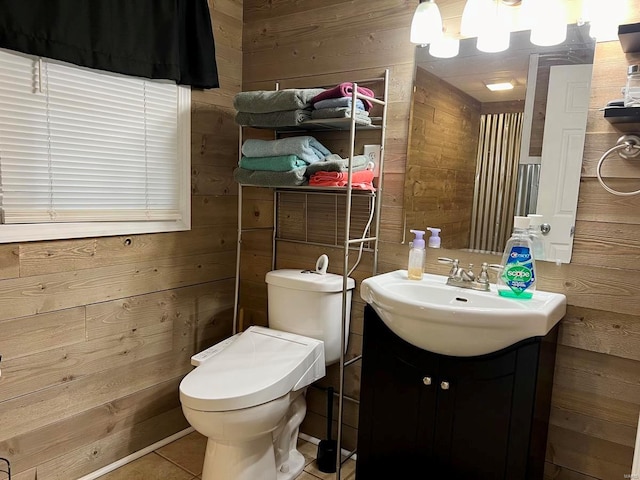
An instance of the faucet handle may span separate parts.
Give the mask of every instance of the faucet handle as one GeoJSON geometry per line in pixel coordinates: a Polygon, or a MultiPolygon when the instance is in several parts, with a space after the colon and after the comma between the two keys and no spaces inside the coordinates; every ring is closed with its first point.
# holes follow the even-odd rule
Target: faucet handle
{"type": "Polygon", "coordinates": [[[486,261],[481,264],[481,270],[477,280],[479,284],[480,283],[487,284],[489,283],[489,279],[488,272],[489,265],[486,261]]]}
{"type": "Polygon", "coordinates": [[[448,264],[452,264],[452,267],[449,273],[449,277],[451,278],[455,277],[458,273],[459,269],[459,260],[457,259],[453,259],[445,257],[439,257],[438,260],[439,263],[448,264]]]}
{"type": "Polygon", "coordinates": [[[458,263],[459,262],[458,259],[453,259],[446,257],[438,257],[438,261],[439,263],[448,264],[458,263]]]}
{"type": "Polygon", "coordinates": [[[501,271],[503,267],[499,264],[488,264],[487,262],[483,262],[481,266],[481,271],[478,277],[478,283],[487,284],[489,283],[489,277],[488,270],[491,269],[497,271],[501,271]]]}

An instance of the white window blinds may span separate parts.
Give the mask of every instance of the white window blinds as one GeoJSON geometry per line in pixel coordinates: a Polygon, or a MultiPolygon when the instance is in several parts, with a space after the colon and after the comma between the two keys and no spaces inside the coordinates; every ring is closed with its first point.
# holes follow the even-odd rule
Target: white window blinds
{"type": "Polygon", "coordinates": [[[188,191],[184,165],[189,160],[182,157],[188,152],[189,132],[180,127],[180,118],[190,112],[190,90],[170,82],[144,79],[98,71],[0,49],[0,204],[2,223],[101,222],[177,221],[185,215],[185,184],[188,191]]]}

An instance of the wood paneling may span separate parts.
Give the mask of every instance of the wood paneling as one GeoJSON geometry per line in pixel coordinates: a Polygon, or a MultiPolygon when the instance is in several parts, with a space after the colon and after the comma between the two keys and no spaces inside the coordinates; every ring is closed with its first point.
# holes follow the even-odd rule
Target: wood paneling
{"type": "Polygon", "coordinates": [[[414,80],[415,91],[412,106],[410,143],[409,153],[416,158],[408,159],[412,166],[406,169],[405,182],[405,194],[408,225],[439,225],[452,248],[467,247],[470,230],[474,183],[476,172],[477,145],[472,142],[465,142],[460,139],[477,137],[480,126],[481,103],[449,85],[425,70],[418,68],[414,80]]]}
{"type": "MultiPolygon", "coordinates": [[[[12,458],[16,480],[68,478],[85,474],[186,427],[177,398],[177,383],[188,370],[190,354],[230,333],[237,197],[231,174],[237,159],[237,130],[233,122],[232,97],[240,90],[272,88],[276,80],[291,87],[323,85],[376,76],[389,67],[391,75],[379,271],[405,268],[408,249],[403,241],[403,194],[409,123],[414,46],[407,41],[414,4],[406,1],[225,0],[210,2],[222,89],[193,92],[192,124],[193,191],[192,232],[8,245],[0,246],[0,347],[3,375],[0,379],[0,455],[12,458]]],[[[571,265],[540,265],[540,288],[565,293],[571,306],[562,325],[545,478],[559,480],[608,480],[629,474],[640,401],[638,389],[640,304],[637,285],[640,197],[615,197],[603,190],[595,178],[595,166],[602,153],[613,145],[619,134],[598,111],[608,100],[619,97],[627,65],[638,57],[625,55],[616,41],[597,45],[573,258],[571,265]]],[[[263,274],[270,268],[273,213],[271,194],[250,193],[243,216],[250,225],[268,229],[247,238],[241,274],[245,321],[266,324],[266,291],[263,274]]],[[[313,265],[319,253],[329,252],[333,271],[340,272],[341,250],[281,243],[278,266],[313,265]]],[[[302,431],[325,439],[325,401],[321,391],[309,389],[309,409],[302,431]]],[[[614,187],[637,190],[638,168],[613,158],[604,171],[614,187]]],[[[348,356],[360,352],[363,307],[356,290],[348,356]]],[[[446,25],[455,32],[465,2],[461,0],[438,0],[446,25]]],[[[344,439],[346,448],[355,447],[358,405],[346,401],[344,439]]],[[[347,369],[346,391],[357,399],[359,388],[359,362],[347,369]]],[[[442,249],[438,254],[478,264],[486,257],[442,249]]],[[[359,282],[371,272],[370,253],[354,275],[359,282]]],[[[430,251],[428,271],[446,274],[447,267],[438,264],[430,251]]],[[[623,23],[640,22],[640,11],[630,7],[623,23]]],[[[322,383],[337,385],[337,369],[333,365],[322,383]]]]}
{"type": "MultiPolygon", "coordinates": [[[[540,289],[566,293],[570,309],[562,327],[547,457],[546,480],[609,480],[631,474],[632,442],[640,408],[637,382],[640,369],[638,326],[640,322],[640,291],[637,284],[640,213],[640,197],[616,197],[603,190],[595,177],[595,167],[602,153],[615,144],[619,134],[602,116],[601,107],[609,100],[620,97],[620,88],[624,85],[627,65],[639,61],[637,56],[623,54],[618,41],[597,44],[572,263],[568,265],[539,264],[540,289]]],[[[379,272],[406,268],[408,246],[401,243],[404,236],[403,195],[413,74],[413,47],[408,40],[414,4],[392,0],[371,2],[336,0],[324,2],[284,0],[271,1],[244,0],[244,90],[271,88],[277,79],[290,87],[306,87],[361,78],[363,72],[378,74],[384,67],[391,70],[390,111],[387,143],[379,267],[379,272]]],[[[614,187],[630,190],[638,189],[637,162],[607,161],[605,172],[614,187]]],[[[325,406],[321,392],[310,392],[309,409],[302,431],[323,439],[325,406]]],[[[437,263],[436,256],[455,256],[468,263],[497,262],[497,258],[444,249],[437,252],[428,251],[428,272],[446,274],[449,268],[437,263]]],[[[437,0],[447,29],[456,33],[464,4],[463,0],[437,0]]],[[[289,253],[289,248],[282,248],[288,265],[312,265],[320,249],[298,246],[289,253]]],[[[621,23],[640,22],[640,13],[634,0],[624,0],[628,15],[621,23]]],[[[348,366],[345,382],[351,394],[357,392],[359,369],[348,366]]],[[[355,439],[350,429],[358,427],[350,423],[343,439],[348,449],[355,439]]],[[[578,17],[580,1],[568,1],[573,21],[578,17]]],[[[334,370],[330,369],[323,382],[334,382],[334,370]]],[[[270,246],[265,246],[262,255],[270,258],[270,246]]],[[[446,180],[433,190],[442,193],[446,180]]],[[[351,423],[356,413],[345,413],[351,423]]]]}
{"type": "Polygon", "coordinates": [[[232,322],[237,214],[237,190],[231,175],[237,161],[238,131],[233,119],[232,97],[240,90],[242,74],[242,0],[210,1],[221,89],[192,91],[192,231],[183,232],[24,243],[0,246],[0,353],[2,357],[0,384],[0,456],[11,459],[13,478],[20,480],[43,480],[79,478],[187,427],[178,398],[178,385],[183,376],[192,369],[189,356],[232,334],[232,322]]]}
{"type": "Polygon", "coordinates": [[[18,256],[18,245],[9,245],[5,244],[0,246],[0,280],[8,278],[15,278],[19,276],[20,272],[20,268],[18,256]]]}
{"type": "Polygon", "coordinates": [[[66,453],[77,449],[89,443],[130,428],[137,423],[154,417],[179,406],[178,389],[179,379],[172,379],[150,388],[141,390],[133,394],[83,412],[58,422],[53,423],[0,443],[0,448],[10,452],[13,470],[21,471],[30,464],[39,464],[50,461],[66,453]]]}

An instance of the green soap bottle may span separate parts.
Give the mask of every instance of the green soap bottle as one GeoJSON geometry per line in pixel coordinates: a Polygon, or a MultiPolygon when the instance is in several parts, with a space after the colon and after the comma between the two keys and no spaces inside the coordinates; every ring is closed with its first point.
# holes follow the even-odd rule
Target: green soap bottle
{"type": "Polygon", "coordinates": [[[501,262],[502,269],[497,278],[497,289],[500,296],[519,299],[528,299],[532,298],[536,286],[535,263],[533,245],[528,231],[530,219],[526,217],[516,216],[514,220],[513,233],[507,242],[501,262]]]}

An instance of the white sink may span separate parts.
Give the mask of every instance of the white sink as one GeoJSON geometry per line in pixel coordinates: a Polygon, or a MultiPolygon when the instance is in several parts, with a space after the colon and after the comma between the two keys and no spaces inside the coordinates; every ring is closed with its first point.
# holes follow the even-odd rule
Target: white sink
{"type": "Polygon", "coordinates": [[[445,355],[467,357],[495,352],[527,338],[546,335],[566,314],[566,295],[536,290],[531,299],[512,299],[499,296],[493,283],[490,291],[484,292],[446,285],[447,276],[424,274],[423,280],[408,280],[406,270],[398,270],[364,279],[360,287],[360,294],[363,300],[370,304],[389,328],[402,339],[422,349],[445,355]]]}

